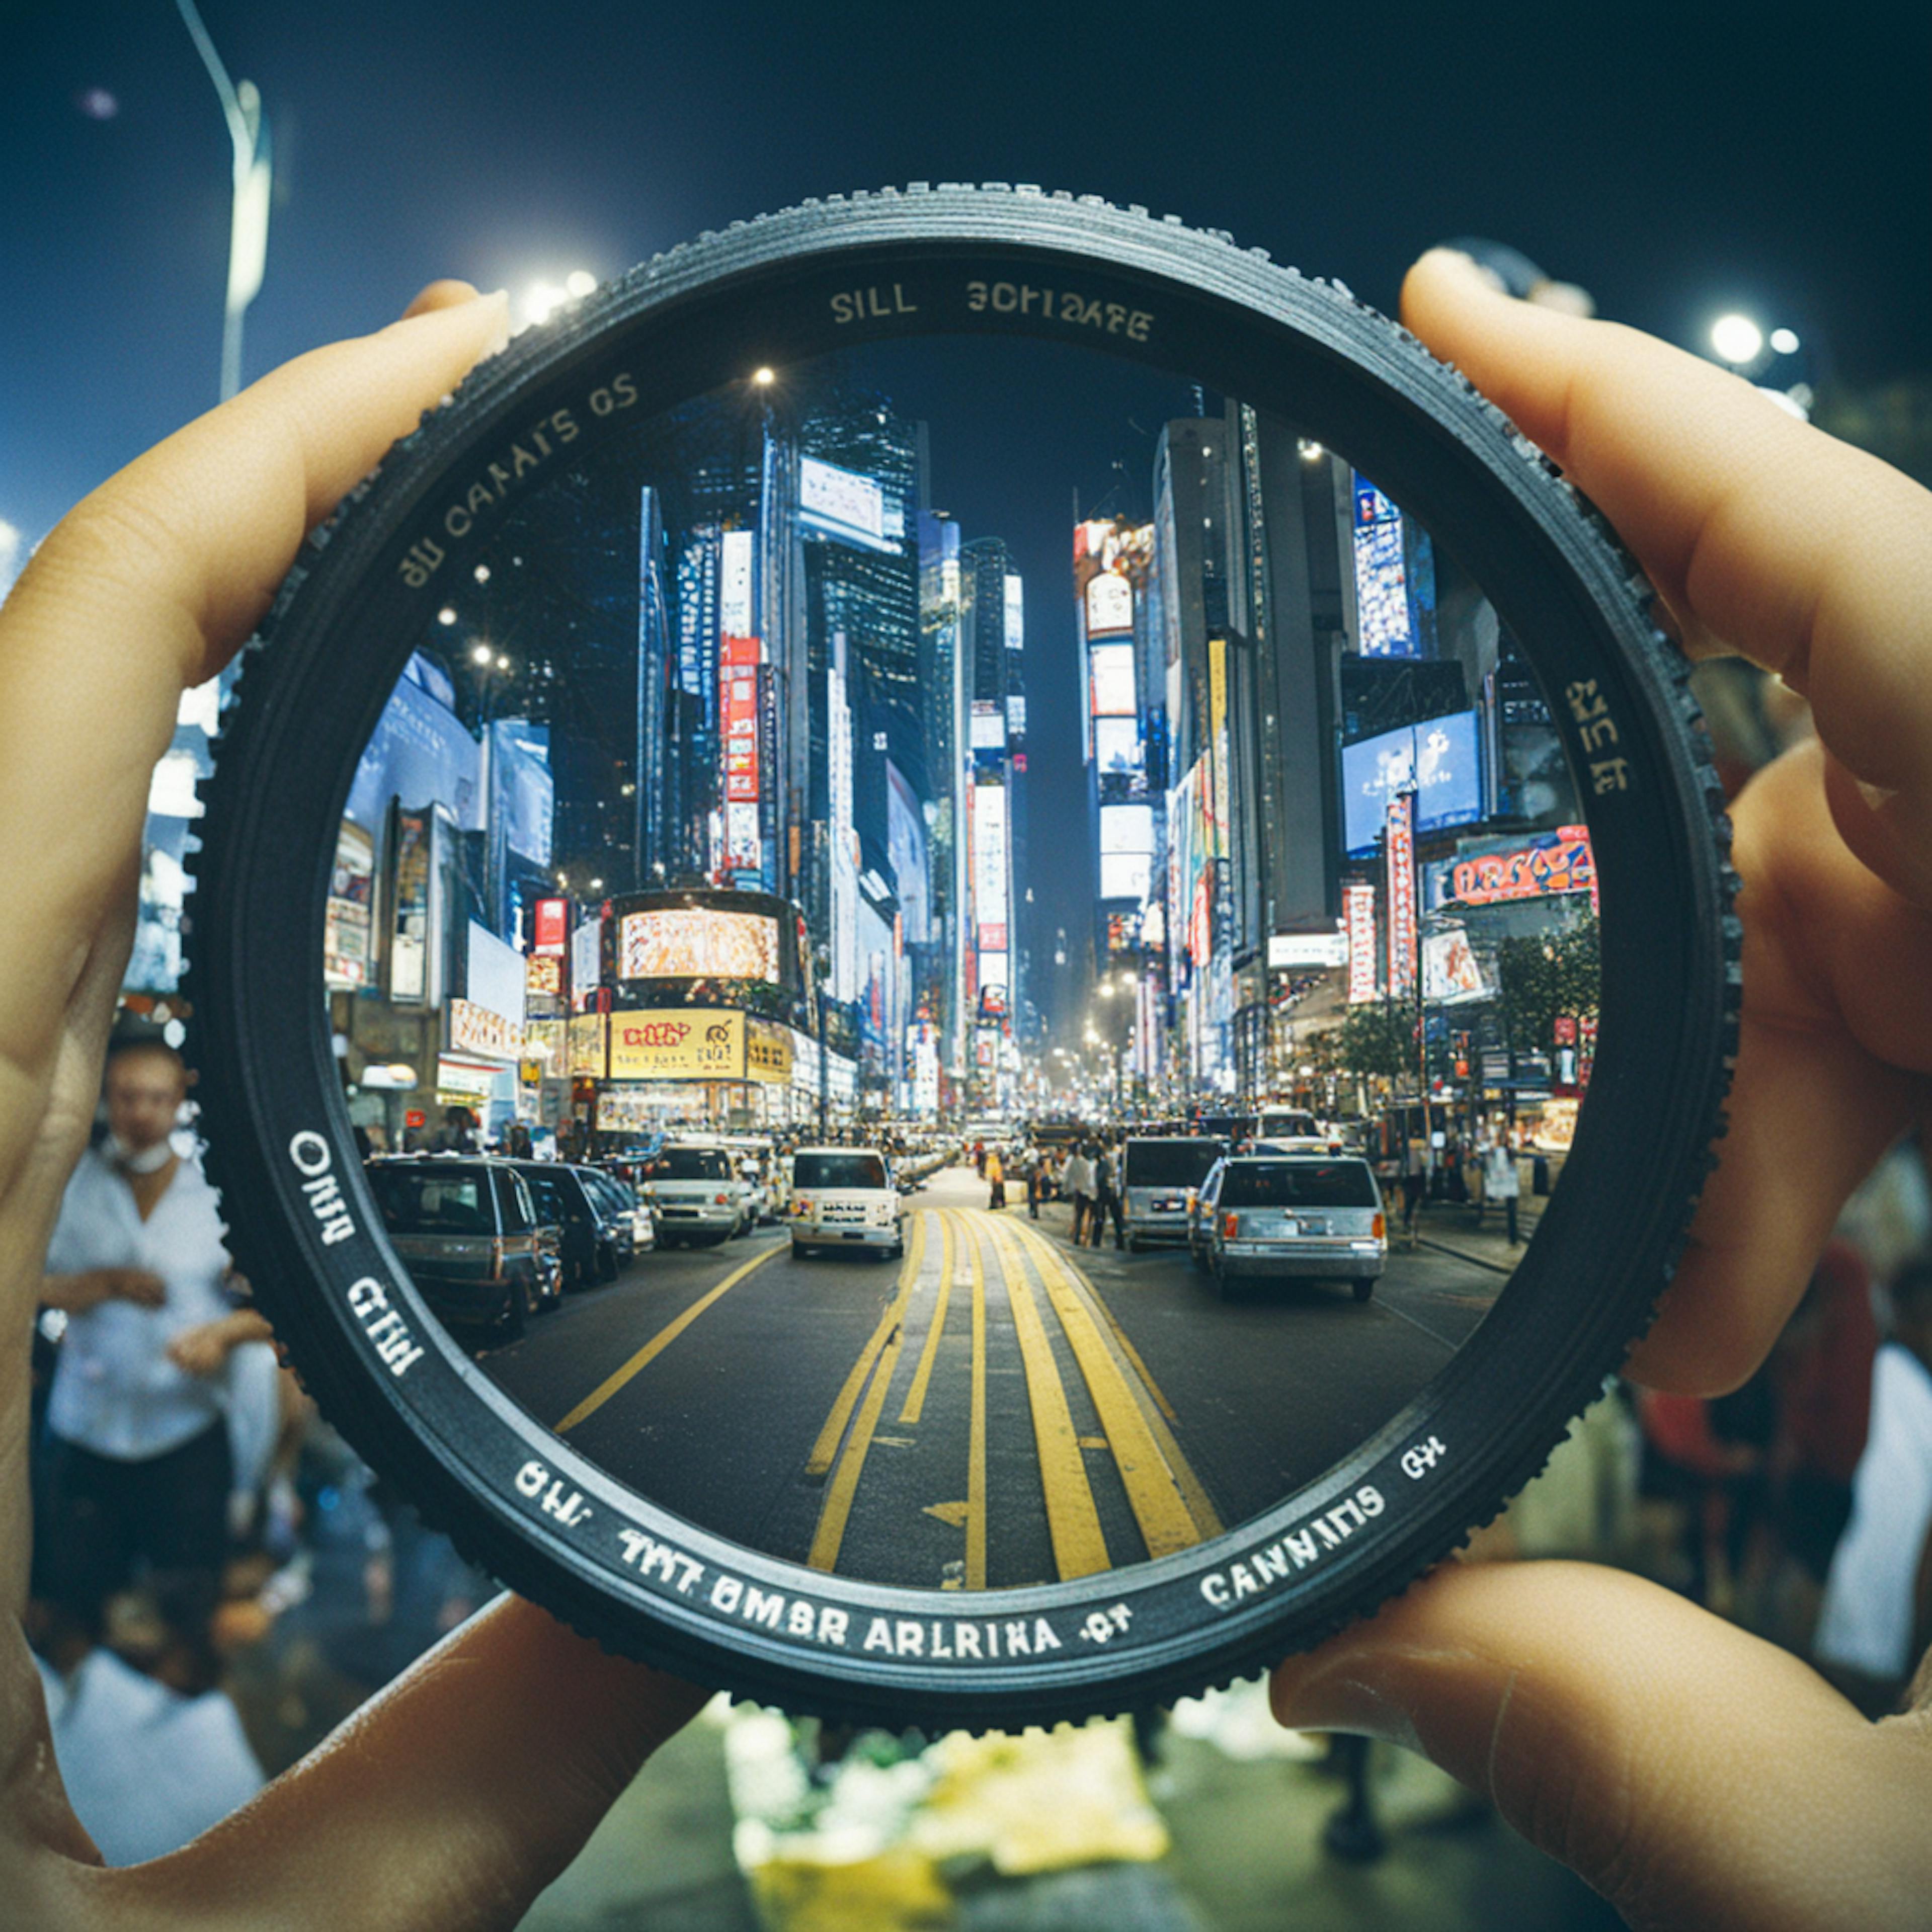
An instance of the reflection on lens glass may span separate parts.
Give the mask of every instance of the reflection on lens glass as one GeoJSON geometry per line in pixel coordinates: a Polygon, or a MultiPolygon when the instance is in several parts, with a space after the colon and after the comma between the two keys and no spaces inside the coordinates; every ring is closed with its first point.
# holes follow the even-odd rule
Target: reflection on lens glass
{"type": "Polygon", "coordinates": [[[768,370],[610,434],[510,515],[412,646],[348,796],[328,902],[324,972],[372,1184],[392,1243],[434,1313],[516,1402],[643,1497],[760,1552],[878,1582],[992,1590],[1092,1574],[1180,1550],[1268,1510],[1378,1430],[1442,1369],[1508,1285],[1561,1171],[1594,1058],[1598,976],[1594,873],[1576,789],[1528,648],[1427,529],[1297,424],[1185,382],[1046,345],[928,341],[768,370]]]}

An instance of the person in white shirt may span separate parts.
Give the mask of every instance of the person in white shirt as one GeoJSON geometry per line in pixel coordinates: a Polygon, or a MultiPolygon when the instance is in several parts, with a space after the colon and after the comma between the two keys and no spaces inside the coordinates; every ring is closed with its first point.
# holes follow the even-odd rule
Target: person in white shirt
{"type": "Polygon", "coordinates": [[[98,1640],[103,1605],[145,1564],[190,1642],[199,1641],[215,1605],[224,1558],[232,1471],[225,1372],[235,1348],[267,1335],[266,1323],[230,1299],[230,1262],[215,1195],[194,1156],[180,1153],[172,1138],[188,1084],[180,1057],[158,1040],[140,1040],[112,1052],[105,1075],[109,1135],[82,1158],[69,1181],[46,1254],[40,1302],[68,1316],[46,1418],[48,1438],[34,1568],[50,1655],[98,1640]]]}
{"type": "Polygon", "coordinates": [[[1845,1679],[1858,1701],[1880,1711],[1888,1707],[1909,1677],[1924,1641],[1919,1630],[1929,1609],[1916,1595],[1928,1574],[1928,1545],[1932,1545],[1932,1262],[1909,1264],[1891,1285],[1894,1328],[1874,1360],[1868,1435],[1853,1479],[1852,1516],[1832,1556],[1814,1650],[1815,1660],[1845,1679]]]}
{"type": "Polygon", "coordinates": [[[1520,1193],[1520,1176],[1515,1152],[1505,1136],[1499,1135],[1485,1150],[1484,1168],[1484,1191],[1485,1203],[1498,1203],[1504,1208],[1508,1241],[1512,1247],[1519,1243],[1518,1202],[1520,1193]]]}
{"type": "Polygon", "coordinates": [[[1095,1165],[1084,1144],[1078,1146],[1066,1162],[1062,1184],[1072,1203],[1072,1240],[1076,1246],[1082,1244],[1083,1229],[1094,1208],[1096,1176],[1095,1165]]]}

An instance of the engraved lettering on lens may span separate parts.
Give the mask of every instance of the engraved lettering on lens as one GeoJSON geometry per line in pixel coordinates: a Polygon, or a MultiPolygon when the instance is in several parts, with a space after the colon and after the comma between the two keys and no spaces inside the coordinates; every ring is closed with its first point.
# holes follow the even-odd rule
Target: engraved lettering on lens
{"type": "MultiPolygon", "coordinates": [[[[1595,872],[1564,736],[1592,692],[1546,698],[1522,645],[1450,547],[1294,416],[1065,343],[964,335],[783,362],[652,415],[626,374],[588,388],[596,434],[512,502],[488,466],[470,494],[496,518],[410,638],[413,654],[359,763],[341,835],[368,874],[339,880],[328,980],[357,1072],[382,1066],[404,1026],[430,1030],[412,1089],[363,1083],[350,1111],[380,1150],[367,1169],[388,1235],[424,1301],[506,1396],[609,1477],[689,1522],[823,1576],[979,1594],[1103,1574],[1198,1548],[1316,1481],[1429,1384],[1478,1328],[1533,1239],[1589,1085],[1597,1006],[1595,872]],[[393,885],[404,829],[428,824],[436,854],[406,894],[393,885]]],[[[1202,1583],[1217,1611],[1340,1555],[1384,1507],[1370,1482],[1202,1583]]],[[[988,314],[1120,334],[1144,313],[1042,278],[969,282],[988,314]]],[[[817,1643],[772,1591],[728,1568],[706,1576],[700,1600],[736,1625],[817,1643]]],[[[970,1661],[943,1622],[883,1619],[893,1656],[970,1661]]],[[[590,1510],[580,1483],[528,1462],[541,1510],[568,1528],[590,1510]]],[[[835,317],[908,312],[904,284],[884,280],[832,298],[835,317]]],[[[642,1579],[670,1581],[665,1546],[624,1526],[621,1560],[642,1579]]],[[[1070,1627],[1082,1648],[1135,1640],[1128,1605],[1070,1627]]]]}

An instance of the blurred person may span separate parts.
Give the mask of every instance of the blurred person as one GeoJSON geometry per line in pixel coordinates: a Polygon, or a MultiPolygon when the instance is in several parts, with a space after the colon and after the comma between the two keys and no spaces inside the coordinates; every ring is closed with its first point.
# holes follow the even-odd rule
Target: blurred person
{"type": "Polygon", "coordinates": [[[1081,1246],[1087,1222],[1094,1210],[1097,1169],[1088,1143],[1077,1143],[1066,1161],[1062,1178],[1064,1188],[1072,1203],[1071,1238],[1075,1246],[1081,1246]]]}
{"type": "Polygon", "coordinates": [[[1484,1198],[1499,1204],[1504,1210],[1508,1244],[1513,1247],[1520,1244],[1517,1207],[1521,1185],[1516,1158],[1506,1138],[1498,1137],[1490,1142],[1484,1155],[1484,1198]]]}
{"type": "Polygon", "coordinates": [[[988,1150],[982,1172],[989,1187],[989,1211],[1003,1210],[1006,1204],[1004,1166],[998,1148],[988,1150]]]}
{"type": "Polygon", "coordinates": [[[1120,1154],[1112,1146],[1103,1142],[1098,1147],[1094,1165],[1094,1204],[1090,1216],[1090,1244],[1098,1249],[1102,1244],[1106,1224],[1111,1217],[1117,1250],[1125,1248],[1122,1202],[1119,1186],[1120,1154]]]}
{"type": "MultiPolygon", "coordinates": [[[[1729,374],[1636,334],[1510,303],[1464,260],[1435,253],[1410,272],[1404,319],[1436,352],[1452,357],[1588,490],[1651,572],[1673,625],[1694,650],[1745,646],[1808,690],[1821,739],[1770,767],[1740,799],[1735,845],[1748,970],[1730,1130],[1670,1293],[1633,1364],[1650,1381],[1697,1391],[1736,1385],[1768,1351],[1848,1191],[1931,1094],[1932,1015],[1918,994],[1932,974],[1932,681],[1921,675],[1932,595],[1932,497],[1783,414],[1729,374]]],[[[1932,1888],[1932,1730],[1920,1718],[1872,1725],[1804,1666],[1637,1580],[1582,1564],[1452,1565],[1275,1675],[1275,1708],[1288,1724],[1390,1735],[1444,1763],[1646,1928],[1872,1928],[1922,1921],[1932,1888]]],[[[149,766],[169,743],[179,697],[238,648],[310,526],[506,331],[506,303],[439,288],[412,321],[281,369],[130,466],[40,546],[0,619],[0,690],[26,764],[0,808],[10,848],[52,856],[22,874],[22,915],[0,932],[0,1042],[15,1083],[0,1126],[0,1222],[15,1318],[0,1329],[18,1390],[40,1246],[81,1144],[127,938],[149,766]]],[[[699,1707],[704,1694],[603,1653],[530,1606],[506,1599],[464,1628],[236,1819],[170,1859],[108,1874],[57,1786],[40,1686],[19,1649],[8,1662],[0,1892],[19,1921],[54,1932],[172,1924],[510,1928],[575,1850],[650,1750],[699,1707]]],[[[26,1525],[18,1481],[0,1496],[16,1602],[26,1525]]]]}
{"type": "Polygon", "coordinates": [[[1932,1558],[1932,1261],[1918,1260],[1904,1267],[1890,1287],[1891,1327],[1873,1362],[1868,1438],[1853,1478],[1851,1516],[1832,1558],[1814,1649],[1814,1656],[1863,1707],[1878,1713],[1894,1708],[1918,1658],[1912,1646],[1921,1616],[1917,1593],[1932,1558]]]}
{"type": "MultiPolygon", "coordinates": [[[[106,1600],[143,1571],[164,1580],[182,1606],[178,1634],[191,1646],[203,1642],[220,1596],[236,1469],[228,1371],[236,1349],[268,1334],[262,1318],[230,1300],[231,1264],[216,1197],[194,1154],[179,1152],[172,1138],[189,1086],[181,1057],[159,1040],[135,1039],[112,1048],[104,1076],[108,1132],[74,1170],[48,1246],[38,1299],[68,1316],[50,1400],[35,1578],[44,1646],[57,1664],[72,1663],[80,1648],[100,1642],[106,1600]]],[[[260,1456],[266,1466],[275,1400],[270,1365],[260,1456]]]]}

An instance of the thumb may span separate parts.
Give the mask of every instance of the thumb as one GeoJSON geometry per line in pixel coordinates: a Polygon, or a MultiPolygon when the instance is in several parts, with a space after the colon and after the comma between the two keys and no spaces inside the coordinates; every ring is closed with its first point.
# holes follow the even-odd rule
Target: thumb
{"type": "Polygon", "coordinates": [[[1378,1615],[1276,1671],[1272,1690],[1276,1718],[1296,1728],[1367,1732],[1420,1752],[1491,1799],[1507,1822],[1599,1889],[1636,1928],[1850,1929],[1912,1922],[1932,1893],[1932,1856],[1924,1825],[1932,1798],[1932,1737],[1922,1714],[1874,1726],[1799,1661],[1648,1582],[1580,1564],[1449,1564],[1378,1615]]]}

